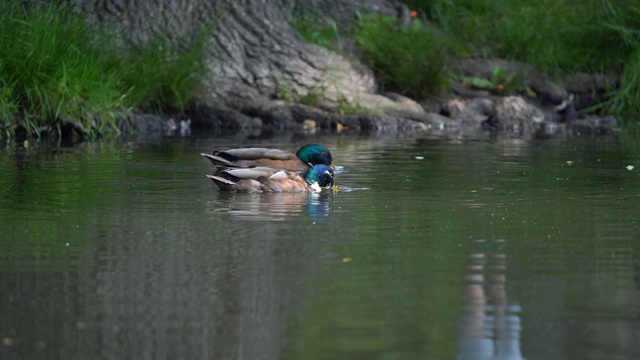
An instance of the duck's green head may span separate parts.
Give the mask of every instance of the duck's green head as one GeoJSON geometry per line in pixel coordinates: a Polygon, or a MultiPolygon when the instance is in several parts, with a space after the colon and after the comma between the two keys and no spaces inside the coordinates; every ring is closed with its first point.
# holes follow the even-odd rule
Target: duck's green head
{"type": "Polygon", "coordinates": [[[296,156],[305,162],[311,165],[311,166],[320,164],[332,166],[332,156],[330,151],[325,147],[321,145],[317,144],[309,144],[302,147],[297,151],[296,156]]]}
{"type": "Polygon", "coordinates": [[[304,175],[304,179],[314,190],[318,191],[322,188],[329,188],[333,187],[334,183],[334,173],[332,169],[327,165],[321,164],[319,165],[315,165],[311,168],[306,171],[304,175]]]}

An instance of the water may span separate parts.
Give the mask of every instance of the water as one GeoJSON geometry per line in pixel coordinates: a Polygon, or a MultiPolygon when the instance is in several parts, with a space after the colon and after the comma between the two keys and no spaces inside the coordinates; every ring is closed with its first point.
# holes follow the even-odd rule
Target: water
{"type": "Polygon", "coordinates": [[[201,137],[145,142],[85,144],[75,149],[7,148],[0,156],[0,359],[569,359],[638,359],[640,353],[640,154],[614,138],[578,139],[562,142],[473,142],[338,135],[308,135],[254,139],[201,137]],[[292,149],[310,142],[323,143],[333,151],[335,163],[345,168],[335,178],[342,191],[317,194],[222,194],[204,175],[213,169],[198,153],[211,151],[214,146],[254,144],[292,149]]]}

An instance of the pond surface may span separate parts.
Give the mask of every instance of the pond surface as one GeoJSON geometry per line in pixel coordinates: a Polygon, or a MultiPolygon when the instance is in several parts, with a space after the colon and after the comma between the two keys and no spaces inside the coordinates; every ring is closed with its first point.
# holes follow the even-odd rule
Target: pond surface
{"type": "Polygon", "coordinates": [[[554,359],[640,359],[640,153],[614,138],[575,139],[563,142],[472,141],[464,142],[413,138],[371,137],[344,134],[247,138],[241,136],[173,138],[141,143],[92,143],[69,149],[5,148],[0,157],[0,359],[554,359]],[[314,194],[222,194],[204,175],[212,172],[212,165],[198,154],[218,146],[263,145],[295,150],[305,143],[321,143],[332,149],[335,163],[345,168],[335,179],[343,191],[314,194]]]}

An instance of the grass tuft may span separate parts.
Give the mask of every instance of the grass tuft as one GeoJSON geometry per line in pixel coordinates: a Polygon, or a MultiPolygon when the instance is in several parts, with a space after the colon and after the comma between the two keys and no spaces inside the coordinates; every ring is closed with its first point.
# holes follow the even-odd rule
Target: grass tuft
{"type": "Polygon", "coordinates": [[[634,55],[630,57],[624,69],[621,79],[621,85],[619,89],[613,93],[610,99],[599,105],[603,112],[613,114],[624,114],[636,119],[640,114],[640,47],[634,55]]]}
{"type": "Polygon", "coordinates": [[[201,36],[187,49],[178,49],[160,41],[151,41],[146,45],[123,52],[107,39],[114,37],[104,29],[90,31],[86,17],[72,10],[71,5],[37,2],[26,7],[20,0],[0,2],[0,98],[1,136],[11,136],[19,126],[26,128],[27,132],[39,136],[42,127],[60,130],[61,119],[71,121],[84,127],[90,135],[117,131],[116,120],[130,109],[136,107],[148,110],[181,110],[196,96],[204,69],[201,60],[205,37],[201,36]]]}
{"type": "Polygon", "coordinates": [[[383,86],[409,95],[422,96],[435,93],[446,88],[449,82],[449,75],[446,64],[445,45],[433,29],[423,25],[420,20],[414,19],[409,27],[399,27],[394,17],[368,17],[364,16],[358,20],[355,31],[355,39],[361,49],[364,60],[376,73],[383,86]]]}
{"type": "Polygon", "coordinates": [[[525,62],[534,66],[552,76],[557,76],[579,72],[604,72],[622,74],[622,86],[607,106],[601,107],[615,115],[638,115],[637,107],[640,91],[638,84],[638,53],[640,49],[640,4],[634,1],[588,0],[464,0],[457,1],[446,0],[404,0],[406,4],[426,17],[429,22],[446,36],[447,52],[474,57],[498,57],[525,62]]]}
{"type": "Polygon", "coordinates": [[[55,124],[57,119],[63,116],[88,125],[88,119],[95,113],[99,113],[107,121],[114,119],[119,97],[113,77],[113,71],[105,71],[105,62],[100,51],[90,46],[91,40],[87,35],[84,18],[72,16],[70,7],[62,5],[48,5],[40,3],[24,8],[17,0],[0,3],[0,42],[3,46],[3,50],[0,54],[0,76],[2,87],[0,95],[0,110],[5,121],[5,129],[11,128],[11,113],[18,111],[22,112],[29,128],[55,124]]]}
{"type": "Polygon", "coordinates": [[[203,34],[185,48],[170,46],[160,39],[154,39],[143,46],[135,46],[123,54],[118,54],[115,66],[121,90],[126,93],[126,101],[128,105],[138,107],[146,111],[182,111],[197,96],[205,70],[202,58],[206,38],[203,34]]]}
{"type": "Polygon", "coordinates": [[[310,42],[324,47],[330,50],[340,50],[343,46],[341,32],[337,24],[334,20],[313,15],[307,15],[299,18],[289,18],[288,21],[289,25],[295,29],[301,37],[310,42]]]}

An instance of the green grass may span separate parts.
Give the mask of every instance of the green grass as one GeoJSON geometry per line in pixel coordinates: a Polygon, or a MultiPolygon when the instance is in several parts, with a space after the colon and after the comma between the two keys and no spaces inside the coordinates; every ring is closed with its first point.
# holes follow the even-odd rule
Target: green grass
{"type": "Polygon", "coordinates": [[[324,18],[317,16],[308,15],[297,18],[289,17],[288,22],[298,33],[303,38],[309,42],[319,45],[331,50],[340,50],[342,46],[342,35],[337,23],[329,18],[324,18]]]}
{"type": "Polygon", "coordinates": [[[413,96],[425,96],[441,91],[448,86],[449,77],[444,43],[437,33],[418,20],[413,20],[410,27],[399,27],[396,20],[391,17],[368,17],[364,16],[359,18],[355,28],[355,40],[362,50],[363,60],[376,72],[378,79],[386,89],[398,91],[413,96]]]}
{"type": "Polygon", "coordinates": [[[604,72],[623,75],[622,87],[614,94],[612,101],[600,107],[603,112],[629,117],[640,114],[638,103],[640,88],[637,83],[640,70],[636,56],[640,48],[640,3],[633,1],[592,0],[463,0],[454,2],[450,0],[409,0],[404,2],[424,16],[447,36],[449,45],[456,43],[457,47],[450,46],[448,50],[459,55],[478,57],[494,56],[528,63],[554,77],[577,72],[604,72]]]}
{"type": "Polygon", "coordinates": [[[628,1],[592,0],[464,0],[460,1],[442,0],[426,1],[403,1],[421,13],[450,39],[463,46],[459,52],[473,56],[494,56],[523,61],[551,74],[562,74],[579,71],[619,71],[634,48],[638,47],[638,31],[640,23],[637,3],[628,1]]]}
{"type": "MultiPolygon", "coordinates": [[[[610,101],[597,108],[600,112],[627,117],[640,115],[640,65],[637,58],[640,48],[640,2],[624,0],[403,0],[417,14],[409,27],[401,27],[394,18],[361,16],[353,28],[334,29],[321,19],[302,18],[292,23],[304,38],[330,48],[340,35],[354,37],[360,48],[363,61],[373,69],[384,88],[398,91],[411,96],[426,96],[447,88],[447,79],[460,77],[450,73],[446,65],[452,57],[496,57],[525,62],[555,78],[578,72],[622,74],[622,87],[613,93],[610,101]]],[[[491,83],[496,79],[485,79],[491,83]]]]}
{"type": "Polygon", "coordinates": [[[640,115],[640,47],[628,60],[628,64],[624,67],[624,71],[621,78],[621,85],[618,90],[611,94],[611,98],[596,107],[602,109],[605,113],[620,114],[628,114],[632,116],[636,116],[640,115]]]}
{"type": "Polygon", "coordinates": [[[112,70],[105,69],[106,64],[99,51],[91,47],[83,19],[71,16],[68,8],[40,5],[31,7],[28,12],[17,2],[11,1],[0,4],[0,42],[2,49],[0,56],[0,79],[3,89],[0,95],[0,107],[4,121],[6,134],[11,132],[12,112],[19,111],[23,113],[26,127],[31,130],[44,125],[52,125],[61,116],[84,122],[94,113],[102,115],[105,121],[111,121],[115,116],[119,98],[112,70]]]}
{"type": "Polygon", "coordinates": [[[201,55],[204,49],[206,39],[205,32],[200,36],[195,38],[183,48],[179,48],[170,46],[160,39],[153,39],[143,46],[134,46],[124,53],[115,53],[114,65],[119,83],[122,89],[127,91],[126,96],[127,103],[131,106],[135,106],[147,111],[181,111],[197,96],[205,70],[201,55]]]}
{"type": "Polygon", "coordinates": [[[363,61],[374,70],[382,86],[387,90],[397,91],[410,95],[423,96],[437,92],[447,87],[449,76],[446,69],[446,61],[443,44],[434,31],[418,20],[414,20],[411,26],[407,28],[398,28],[395,18],[382,16],[372,17],[364,15],[358,18],[354,26],[340,28],[333,20],[314,16],[306,16],[296,19],[289,19],[289,24],[306,40],[335,51],[341,51],[344,37],[353,37],[360,48],[363,61]]]}
{"type": "Polygon", "coordinates": [[[148,110],[180,110],[196,96],[200,77],[204,70],[200,60],[204,44],[204,36],[198,38],[186,49],[178,49],[160,41],[153,40],[143,47],[134,48],[127,52],[119,51],[109,39],[115,37],[105,29],[90,31],[84,16],[71,11],[70,7],[63,5],[45,5],[41,3],[26,8],[18,1],[9,1],[0,3],[0,117],[1,137],[11,137],[19,124],[25,127],[29,133],[39,135],[38,129],[44,126],[59,128],[61,118],[71,120],[84,126],[87,131],[94,136],[117,131],[115,121],[132,108],[136,107],[148,110]],[[21,124],[16,123],[15,113],[20,113],[21,124]]]}
{"type": "MultiPolygon", "coordinates": [[[[319,17],[308,17],[289,21],[306,39],[339,51],[347,36],[355,39],[364,62],[374,70],[384,89],[400,92],[410,96],[425,97],[447,89],[449,79],[457,77],[448,70],[449,58],[456,56],[488,57],[493,56],[526,62],[554,76],[579,72],[601,72],[616,73],[622,75],[622,85],[596,111],[627,117],[640,115],[640,4],[634,1],[592,0],[428,0],[405,1],[419,14],[408,27],[401,27],[394,18],[361,16],[351,28],[341,28],[332,20],[319,17]]],[[[201,59],[207,32],[179,49],[158,38],[126,51],[120,51],[109,39],[115,38],[108,28],[91,30],[83,16],[64,5],[48,5],[41,3],[25,8],[22,0],[0,2],[0,137],[12,137],[19,124],[35,135],[44,126],[54,129],[60,125],[60,119],[68,119],[83,125],[91,134],[97,135],[117,131],[115,121],[132,108],[140,108],[146,111],[181,110],[195,98],[205,71],[201,59]]]]}
{"type": "MultiPolygon", "coordinates": [[[[15,103],[11,101],[9,101],[12,96],[13,86],[7,83],[7,81],[3,79],[0,79],[0,130],[4,130],[0,134],[0,139],[10,136],[10,131],[12,124],[12,120],[13,114],[17,111],[17,107],[15,103]]],[[[0,71],[2,71],[3,64],[0,62],[0,71]]]]}

